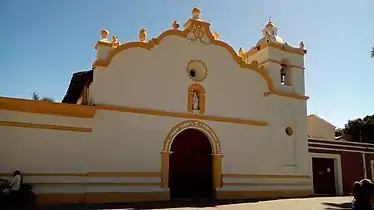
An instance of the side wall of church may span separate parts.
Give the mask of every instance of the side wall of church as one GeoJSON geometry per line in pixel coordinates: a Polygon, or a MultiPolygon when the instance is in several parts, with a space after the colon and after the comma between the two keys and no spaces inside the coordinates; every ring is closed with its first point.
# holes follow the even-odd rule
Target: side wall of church
{"type": "Polygon", "coordinates": [[[78,185],[68,188],[61,188],[57,189],[54,185],[43,184],[43,182],[55,183],[58,182],[83,182],[84,178],[83,174],[87,172],[87,168],[88,154],[87,149],[90,145],[92,120],[90,119],[41,114],[0,110],[0,138],[1,142],[0,151],[0,173],[5,176],[15,170],[19,170],[26,175],[25,180],[26,183],[35,183],[34,190],[37,193],[56,193],[60,192],[83,193],[85,189],[82,185],[78,185]],[[55,174],[55,176],[45,176],[45,174],[55,174]],[[30,177],[26,174],[35,174],[30,177]],[[75,176],[79,174],[83,176],[75,176]]]}

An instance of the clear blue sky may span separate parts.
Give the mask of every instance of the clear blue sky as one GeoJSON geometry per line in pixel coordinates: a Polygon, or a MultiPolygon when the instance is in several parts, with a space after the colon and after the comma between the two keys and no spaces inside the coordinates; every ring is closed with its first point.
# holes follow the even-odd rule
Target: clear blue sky
{"type": "Polygon", "coordinates": [[[149,37],[156,37],[166,29],[170,29],[173,19],[183,24],[190,16],[192,7],[199,7],[202,11],[202,19],[212,22],[212,31],[220,32],[220,38],[229,43],[236,49],[240,48],[249,49],[261,38],[261,30],[270,16],[279,29],[279,34],[289,43],[297,46],[300,41],[304,40],[308,53],[305,58],[306,66],[306,90],[310,98],[308,102],[308,112],[317,114],[339,127],[343,126],[348,120],[374,113],[374,60],[369,57],[370,48],[374,45],[374,0],[340,1],[334,0],[209,0],[102,0],[64,0],[60,1],[44,0],[1,0],[0,5],[0,49],[0,96],[29,98],[34,91],[42,96],[48,96],[60,101],[66,92],[73,71],[89,70],[95,57],[94,43],[100,39],[100,29],[106,29],[118,36],[121,42],[136,41],[140,28],[147,28],[149,37]]]}

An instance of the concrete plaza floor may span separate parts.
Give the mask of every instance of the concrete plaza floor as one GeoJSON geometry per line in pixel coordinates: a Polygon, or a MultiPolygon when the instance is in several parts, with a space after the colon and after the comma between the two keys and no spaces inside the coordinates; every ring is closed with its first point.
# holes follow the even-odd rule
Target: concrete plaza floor
{"type": "Polygon", "coordinates": [[[182,210],[194,209],[215,210],[267,210],[340,210],[346,210],[351,209],[351,205],[352,197],[318,197],[314,198],[290,199],[284,199],[264,201],[208,201],[204,200],[192,201],[179,201],[164,203],[150,203],[128,204],[107,204],[89,205],[77,204],[73,205],[51,206],[39,207],[40,210],[126,210],[149,209],[164,209],[169,210],[173,209],[182,210]]]}

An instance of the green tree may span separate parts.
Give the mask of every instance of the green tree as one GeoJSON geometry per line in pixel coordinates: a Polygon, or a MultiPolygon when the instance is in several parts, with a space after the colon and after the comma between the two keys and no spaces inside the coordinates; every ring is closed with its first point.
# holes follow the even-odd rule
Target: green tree
{"type": "Polygon", "coordinates": [[[371,57],[374,58],[374,46],[371,50],[371,57]]]}
{"type": "Polygon", "coordinates": [[[335,130],[335,137],[338,137],[343,135],[344,133],[343,129],[341,128],[339,128],[335,130]]]}
{"type": "Polygon", "coordinates": [[[354,120],[349,120],[344,129],[343,128],[343,133],[352,136],[351,141],[360,142],[374,143],[374,115],[368,115],[363,118],[359,118],[354,120]]]}

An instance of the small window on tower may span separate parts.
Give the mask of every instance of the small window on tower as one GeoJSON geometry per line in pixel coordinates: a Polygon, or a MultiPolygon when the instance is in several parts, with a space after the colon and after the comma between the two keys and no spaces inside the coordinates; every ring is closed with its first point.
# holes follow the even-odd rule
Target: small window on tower
{"type": "Polygon", "coordinates": [[[285,64],[281,64],[280,75],[281,78],[280,79],[281,85],[284,85],[291,86],[291,80],[290,76],[291,76],[290,68],[285,64]]]}
{"type": "Polygon", "coordinates": [[[286,70],[287,66],[283,64],[282,63],[280,72],[281,80],[281,84],[284,85],[285,85],[285,79],[287,75],[286,70]]]}

